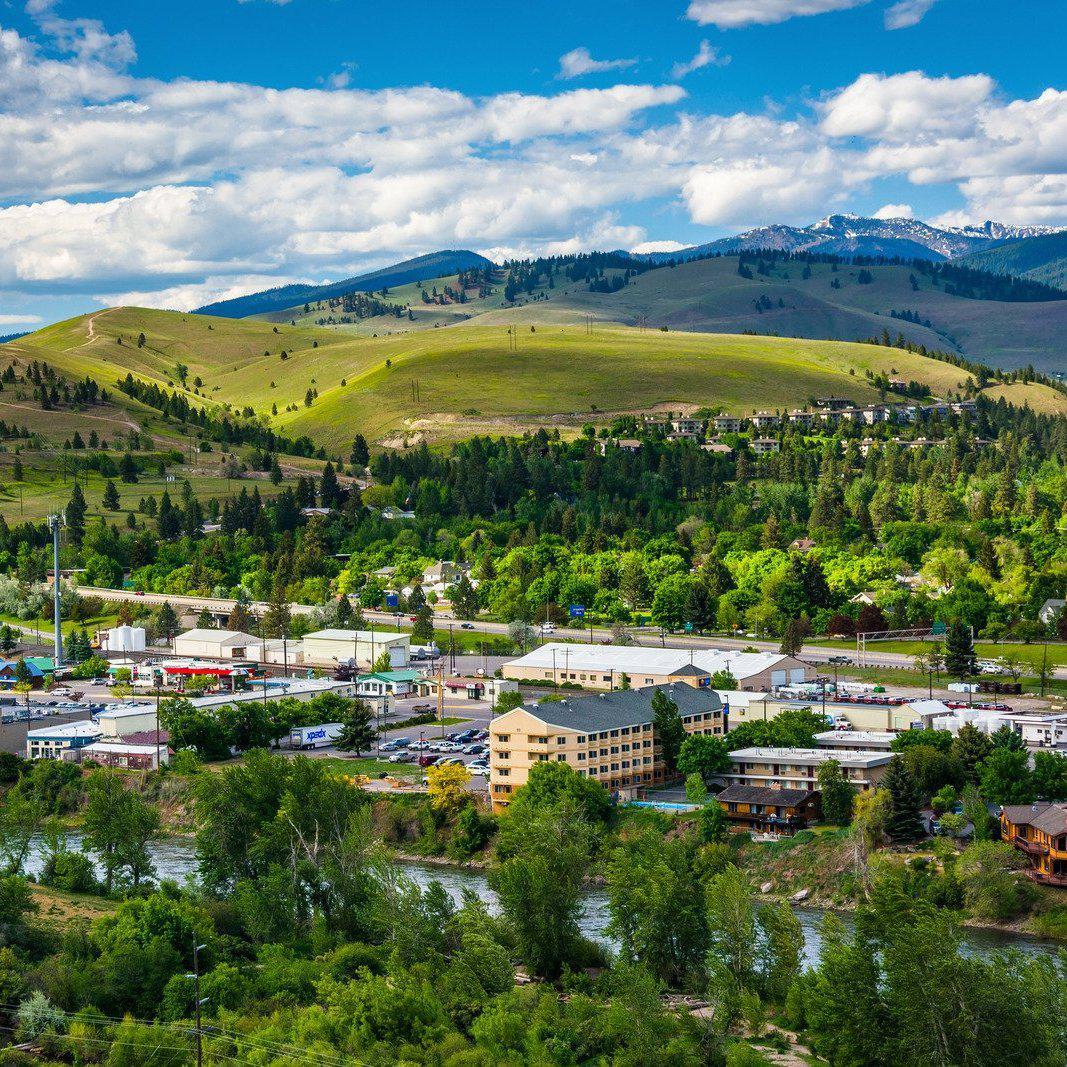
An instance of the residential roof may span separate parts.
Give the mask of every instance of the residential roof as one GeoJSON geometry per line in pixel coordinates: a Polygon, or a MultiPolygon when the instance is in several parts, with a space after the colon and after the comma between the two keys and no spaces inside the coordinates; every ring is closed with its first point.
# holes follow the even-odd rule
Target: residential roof
{"type": "MultiPolygon", "coordinates": [[[[35,678],[42,677],[45,672],[28,658],[24,661],[31,676],[35,678]]],[[[9,661],[0,661],[0,672],[9,668],[13,671],[17,668],[18,661],[11,660],[9,661]]]]}
{"type": "Polygon", "coordinates": [[[1031,825],[1040,831],[1054,837],[1067,830],[1067,804],[1057,804],[1046,802],[1038,802],[1031,805],[1007,805],[1001,810],[1008,821],[1016,825],[1031,825]]]}
{"type": "Polygon", "coordinates": [[[385,645],[410,640],[410,634],[381,631],[360,631],[336,628],[328,628],[306,634],[304,640],[319,640],[368,643],[373,643],[385,645]]]}
{"type": "Polygon", "coordinates": [[[569,698],[558,701],[545,701],[524,706],[525,711],[549,724],[563,729],[586,733],[652,723],[654,717],[651,704],[655,692],[664,691],[677,706],[681,716],[720,710],[723,704],[713,691],[683,684],[651,686],[627,690],[618,690],[585,697],[569,698]]]}
{"type": "Polygon", "coordinates": [[[809,790],[783,789],[742,785],[729,785],[717,795],[716,799],[721,803],[750,803],[782,807],[795,807],[805,802],[815,794],[809,790]]]}
{"type": "Polygon", "coordinates": [[[179,635],[177,640],[181,641],[186,640],[205,642],[216,642],[222,645],[245,645],[250,643],[259,644],[262,639],[246,633],[213,628],[194,628],[179,635]]]}
{"type": "Polygon", "coordinates": [[[127,744],[120,741],[107,742],[95,742],[85,747],[82,751],[86,758],[91,758],[94,753],[106,753],[128,755],[141,755],[148,756],[155,755],[157,750],[155,744],[127,744]]]}
{"type": "Polygon", "coordinates": [[[889,749],[896,734],[884,731],[829,730],[813,735],[818,746],[862,747],[876,747],[889,749]]]}
{"type": "Polygon", "coordinates": [[[779,665],[788,663],[804,666],[791,658],[775,652],[746,652],[735,650],[659,648],[641,646],[573,644],[550,642],[511,662],[506,667],[565,670],[637,675],[644,674],[665,676],[678,675],[682,668],[692,664],[702,673],[710,675],[726,669],[740,681],[779,665]]]}
{"type": "Polygon", "coordinates": [[[751,747],[735,750],[730,753],[731,758],[735,763],[742,760],[778,763],[789,765],[813,765],[820,764],[832,759],[847,767],[861,767],[879,766],[889,762],[894,758],[894,754],[868,751],[843,749],[819,749],[760,747],[751,747]]]}

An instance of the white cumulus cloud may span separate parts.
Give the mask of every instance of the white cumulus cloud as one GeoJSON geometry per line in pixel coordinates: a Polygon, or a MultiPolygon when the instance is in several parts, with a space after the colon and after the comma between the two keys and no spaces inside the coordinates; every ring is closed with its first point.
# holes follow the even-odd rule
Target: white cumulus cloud
{"type": "Polygon", "coordinates": [[[722,29],[731,29],[756,24],[765,25],[779,23],[798,16],[810,16],[848,9],[866,4],[870,0],[691,0],[687,12],[687,17],[701,25],[714,25],[722,29]]]}
{"type": "Polygon", "coordinates": [[[900,0],[885,11],[884,22],[887,29],[894,30],[908,28],[918,24],[938,0],[900,0]]]}
{"type": "Polygon", "coordinates": [[[885,220],[901,218],[914,218],[914,212],[910,204],[902,203],[891,203],[884,205],[874,212],[873,218],[885,220]]]}
{"type": "Polygon", "coordinates": [[[710,65],[725,66],[731,62],[731,57],[722,53],[707,40],[702,40],[696,54],[690,60],[674,64],[670,76],[675,80],[679,80],[698,70],[710,65]]]}
{"type": "Polygon", "coordinates": [[[578,47],[566,53],[560,57],[558,78],[565,79],[571,79],[594,73],[600,73],[631,68],[637,64],[637,58],[627,58],[611,60],[595,60],[586,47],[578,47]]]}

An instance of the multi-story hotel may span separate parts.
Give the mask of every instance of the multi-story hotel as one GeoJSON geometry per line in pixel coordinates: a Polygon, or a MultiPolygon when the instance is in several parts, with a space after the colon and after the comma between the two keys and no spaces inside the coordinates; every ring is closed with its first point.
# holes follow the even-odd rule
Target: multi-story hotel
{"type": "Polygon", "coordinates": [[[514,792],[527,782],[531,766],[538,762],[555,761],[568,763],[581,775],[595,779],[621,798],[632,798],[640,789],[664,783],[666,770],[653,728],[652,695],[662,689],[677,706],[686,733],[722,735],[726,728],[723,704],[715,692],[682,683],[600,693],[596,695],[530,704],[501,715],[490,724],[490,795],[496,811],[505,808],[514,792]]]}

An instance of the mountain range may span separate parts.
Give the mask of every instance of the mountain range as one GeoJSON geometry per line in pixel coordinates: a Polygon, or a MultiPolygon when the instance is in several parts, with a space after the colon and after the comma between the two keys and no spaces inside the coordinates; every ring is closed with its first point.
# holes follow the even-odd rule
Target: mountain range
{"type": "Polygon", "coordinates": [[[749,230],[738,235],[667,253],[652,253],[644,257],[657,261],[698,258],[710,254],[767,249],[790,252],[817,252],[849,258],[864,256],[896,257],[937,261],[952,260],[1006,243],[1023,242],[1066,232],[1037,226],[1014,226],[988,221],[979,226],[940,228],[913,218],[871,218],[848,214],[834,214],[806,227],[772,225],[749,230]]]}

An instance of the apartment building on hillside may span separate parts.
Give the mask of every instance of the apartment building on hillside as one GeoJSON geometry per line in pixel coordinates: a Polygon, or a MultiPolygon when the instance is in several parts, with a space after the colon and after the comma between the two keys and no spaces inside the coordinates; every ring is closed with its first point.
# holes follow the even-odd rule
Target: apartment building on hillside
{"type": "Polygon", "coordinates": [[[818,770],[827,760],[834,759],[840,764],[842,773],[860,792],[877,786],[895,754],[888,752],[850,750],[750,747],[731,752],[733,767],[722,776],[728,785],[740,785],[787,789],[817,789],[818,770]]]}
{"type": "Polygon", "coordinates": [[[499,716],[490,723],[490,796],[496,812],[506,807],[512,794],[526,782],[533,764],[548,761],[565,762],[583,776],[594,778],[621,798],[633,798],[641,789],[661,784],[667,776],[653,728],[652,697],[660,689],[677,705],[684,729],[690,734],[722,735],[726,728],[723,704],[715,692],[680,683],[609,692],[591,696],[529,704],[499,716]]]}

